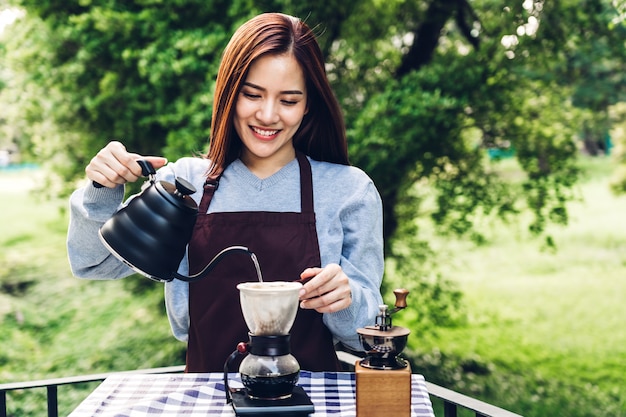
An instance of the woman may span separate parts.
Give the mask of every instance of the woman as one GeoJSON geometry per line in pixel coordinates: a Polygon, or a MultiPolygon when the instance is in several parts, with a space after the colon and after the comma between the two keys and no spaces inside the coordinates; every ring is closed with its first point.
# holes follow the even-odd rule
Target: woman
{"type": "MultiPolygon", "coordinates": [[[[257,255],[265,281],[313,278],[300,289],[300,309],[291,332],[291,350],[304,370],[338,370],[334,342],[341,342],[354,349],[361,349],[356,329],[373,323],[382,301],[380,290],[383,270],[382,207],[379,194],[367,174],[348,164],[345,129],[341,113],[325,74],[323,58],[313,32],[300,20],[280,13],[266,13],[249,20],[236,31],[225,50],[216,81],[209,152],[205,158],[183,158],[169,165],[163,157],[144,157],[127,151],[120,142],[111,142],[92,159],[86,169],[87,178],[104,186],[98,189],[90,183],[72,194],[68,247],[70,263],[75,276],[93,279],[116,279],[134,272],[110,254],[98,239],[97,230],[121,206],[125,183],[137,180],[142,173],[136,159],[145,158],[158,168],[157,179],[172,182],[177,175],[188,180],[200,191],[192,196],[199,205],[199,214],[189,246],[178,272],[185,275],[199,272],[220,250],[233,245],[244,245],[257,255]],[[215,180],[220,187],[209,186],[215,180]]],[[[187,371],[192,372],[219,371],[238,342],[247,340],[247,330],[241,314],[236,283],[257,279],[254,268],[233,255],[223,258],[206,278],[192,283],[175,280],[165,284],[166,306],[174,337],[187,342],[187,371]]]]}

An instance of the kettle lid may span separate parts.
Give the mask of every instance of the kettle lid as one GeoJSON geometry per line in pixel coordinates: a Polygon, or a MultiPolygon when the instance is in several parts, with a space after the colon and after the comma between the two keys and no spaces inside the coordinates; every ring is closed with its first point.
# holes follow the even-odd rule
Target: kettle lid
{"type": "Polygon", "coordinates": [[[196,193],[196,188],[191,183],[184,179],[176,176],[174,184],[164,181],[160,181],[156,183],[156,189],[167,201],[184,210],[188,210],[194,212],[198,211],[198,205],[193,199],[188,197],[190,195],[196,193]]]}

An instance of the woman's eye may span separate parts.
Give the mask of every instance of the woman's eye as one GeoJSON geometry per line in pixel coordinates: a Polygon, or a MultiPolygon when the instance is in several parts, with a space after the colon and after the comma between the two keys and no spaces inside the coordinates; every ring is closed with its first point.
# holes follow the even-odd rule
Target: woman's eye
{"type": "Polygon", "coordinates": [[[282,103],[288,106],[292,106],[297,104],[299,102],[295,101],[287,100],[282,100],[282,103]]]}
{"type": "Polygon", "coordinates": [[[241,93],[245,96],[244,97],[252,99],[260,98],[260,95],[247,92],[243,92],[241,93]]]}

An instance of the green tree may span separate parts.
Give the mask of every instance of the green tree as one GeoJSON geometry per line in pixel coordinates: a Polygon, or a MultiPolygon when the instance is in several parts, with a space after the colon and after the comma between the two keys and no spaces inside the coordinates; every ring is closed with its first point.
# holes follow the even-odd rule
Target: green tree
{"type": "Polygon", "coordinates": [[[428,251],[412,220],[427,213],[443,229],[482,240],[475,219],[487,216],[505,218],[530,209],[534,216],[527,227],[534,233],[543,233],[548,222],[567,223],[567,202],[574,198],[572,187],[578,177],[576,167],[578,120],[588,120],[591,126],[606,126],[607,106],[623,99],[624,40],[623,5],[609,0],[518,1],[486,0],[381,0],[310,2],[236,0],[232,1],[164,0],[119,1],[4,0],[4,4],[22,8],[27,13],[2,40],[5,85],[0,92],[7,126],[18,130],[22,147],[39,160],[46,161],[71,189],[90,158],[110,139],[121,139],[131,150],[146,154],[163,154],[172,159],[207,149],[213,82],[222,51],[232,32],[245,20],[261,11],[281,11],[301,16],[318,31],[327,60],[329,76],[344,110],[348,127],[352,162],[368,171],[384,196],[386,255],[399,259],[410,277],[421,276],[428,251]],[[526,174],[520,183],[506,182],[484,150],[510,149],[526,174]],[[424,185],[434,193],[432,206],[425,206],[424,185]]]}

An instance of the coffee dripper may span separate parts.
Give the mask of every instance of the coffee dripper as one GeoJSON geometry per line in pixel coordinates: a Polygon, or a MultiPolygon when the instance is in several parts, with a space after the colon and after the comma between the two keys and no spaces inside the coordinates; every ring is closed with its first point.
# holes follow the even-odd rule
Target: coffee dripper
{"type": "Polygon", "coordinates": [[[290,351],[290,331],[296,316],[299,304],[299,291],[302,286],[299,282],[273,281],[275,282],[248,282],[237,285],[240,295],[240,303],[245,322],[249,330],[247,342],[240,342],[226,361],[224,368],[224,380],[226,389],[227,401],[232,403],[236,414],[262,414],[266,412],[273,415],[282,413],[312,413],[314,409],[312,403],[302,388],[297,386],[300,374],[300,365],[290,351]],[[233,363],[243,357],[238,369],[244,389],[234,389],[229,387],[228,374],[233,363]]]}

